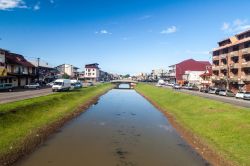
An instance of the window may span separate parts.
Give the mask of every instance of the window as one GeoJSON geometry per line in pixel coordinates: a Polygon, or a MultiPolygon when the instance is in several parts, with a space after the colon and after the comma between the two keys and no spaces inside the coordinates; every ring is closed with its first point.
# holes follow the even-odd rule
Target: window
{"type": "Polygon", "coordinates": [[[246,42],[244,45],[244,48],[249,48],[250,46],[250,42],[246,42]]]}

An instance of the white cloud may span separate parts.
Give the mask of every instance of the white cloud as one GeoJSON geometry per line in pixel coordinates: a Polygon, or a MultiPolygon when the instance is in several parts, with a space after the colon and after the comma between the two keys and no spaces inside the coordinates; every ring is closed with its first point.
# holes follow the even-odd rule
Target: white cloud
{"type": "Polygon", "coordinates": [[[160,33],[163,34],[169,34],[177,32],[177,30],[176,26],[172,26],[166,29],[161,31],[160,33]]]}
{"type": "Polygon", "coordinates": [[[33,10],[40,10],[40,2],[38,2],[34,5],[33,10]]]}
{"type": "Polygon", "coordinates": [[[248,21],[249,20],[243,19],[245,20],[237,19],[235,20],[231,23],[227,22],[224,22],[221,28],[222,31],[224,31],[224,33],[232,34],[233,33],[238,33],[244,31],[248,29],[250,29],[250,25],[248,21]]]}
{"type": "Polygon", "coordinates": [[[22,0],[0,0],[0,10],[7,10],[17,8],[27,8],[27,6],[26,6],[24,1],[22,0]]]}
{"type": "Polygon", "coordinates": [[[142,20],[146,20],[152,18],[152,15],[145,15],[139,18],[137,19],[142,20]]]}
{"type": "Polygon", "coordinates": [[[111,35],[112,33],[104,29],[103,30],[97,31],[96,30],[95,34],[100,34],[104,35],[108,34],[111,35]]]}

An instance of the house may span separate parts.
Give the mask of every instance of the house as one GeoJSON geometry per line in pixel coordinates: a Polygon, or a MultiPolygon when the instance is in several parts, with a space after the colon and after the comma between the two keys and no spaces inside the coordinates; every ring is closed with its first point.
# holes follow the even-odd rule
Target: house
{"type": "Polygon", "coordinates": [[[87,81],[94,82],[98,82],[100,79],[100,70],[99,65],[98,63],[95,63],[91,64],[87,64],[85,65],[85,69],[84,80],[87,81]]]}
{"type": "Polygon", "coordinates": [[[209,66],[211,66],[210,62],[206,61],[197,61],[193,59],[187,59],[177,64],[169,66],[169,82],[172,83],[177,83],[183,85],[183,84],[192,83],[197,83],[199,79],[200,81],[199,75],[206,71],[209,66]]]}
{"type": "Polygon", "coordinates": [[[36,79],[36,70],[34,65],[33,65],[28,61],[22,55],[14,53],[12,53],[6,50],[0,49],[0,83],[10,83],[14,86],[12,87],[22,87],[35,81],[36,79]]]}
{"type": "Polygon", "coordinates": [[[39,82],[48,83],[53,81],[58,78],[57,77],[57,76],[59,73],[59,71],[55,68],[50,65],[46,62],[42,61],[38,59],[39,60],[31,61],[29,62],[34,65],[36,68],[37,73],[37,77],[39,81],[39,82]]]}

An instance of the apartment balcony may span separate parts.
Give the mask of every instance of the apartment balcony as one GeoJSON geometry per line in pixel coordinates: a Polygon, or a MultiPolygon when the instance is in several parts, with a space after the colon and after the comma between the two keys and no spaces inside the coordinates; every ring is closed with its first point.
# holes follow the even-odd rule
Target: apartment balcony
{"type": "Polygon", "coordinates": [[[242,49],[242,53],[243,55],[248,54],[250,54],[250,48],[244,48],[246,49],[242,49]]]}
{"type": "Polygon", "coordinates": [[[220,79],[220,77],[216,75],[214,75],[210,78],[215,81],[221,80],[220,79]]]}
{"type": "Polygon", "coordinates": [[[227,78],[228,77],[224,75],[220,75],[219,78],[223,80],[226,80],[227,78]]]}
{"type": "Polygon", "coordinates": [[[227,70],[227,65],[220,65],[219,68],[220,66],[220,70],[227,70]]]}
{"type": "Polygon", "coordinates": [[[212,68],[213,71],[217,71],[220,70],[220,66],[217,66],[213,65],[212,68]]]}
{"type": "Polygon", "coordinates": [[[230,64],[230,68],[233,69],[239,69],[240,67],[239,63],[232,63],[234,64],[230,64]]]}
{"type": "Polygon", "coordinates": [[[226,59],[228,54],[221,54],[220,57],[220,59],[226,59]]]}
{"type": "Polygon", "coordinates": [[[238,57],[239,56],[239,52],[237,51],[232,51],[234,52],[230,52],[229,55],[231,57],[238,57]]]}
{"type": "Polygon", "coordinates": [[[233,82],[237,82],[241,79],[236,75],[231,75],[233,76],[230,76],[229,80],[233,82]]]}
{"type": "Polygon", "coordinates": [[[242,68],[250,68],[250,61],[246,62],[243,62],[242,64],[242,68]]]}
{"type": "Polygon", "coordinates": [[[213,58],[213,61],[215,61],[219,60],[219,56],[213,56],[212,60],[213,58]]]}
{"type": "Polygon", "coordinates": [[[250,81],[250,75],[244,75],[243,77],[242,75],[242,80],[245,81],[250,81]]]}
{"type": "Polygon", "coordinates": [[[208,80],[202,80],[201,83],[204,84],[211,84],[212,82],[208,80]]]}

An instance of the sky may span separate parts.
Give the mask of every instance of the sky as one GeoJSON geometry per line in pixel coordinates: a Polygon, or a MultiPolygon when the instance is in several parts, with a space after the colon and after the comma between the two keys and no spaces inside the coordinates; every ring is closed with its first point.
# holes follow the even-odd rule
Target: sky
{"type": "Polygon", "coordinates": [[[85,64],[92,63],[99,63],[101,68],[108,72],[122,74],[137,74],[141,72],[151,72],[152,69],[167,68],[171,65],[186,59],[205,60],[211,61],[211,56],[209,53],[217,46],[217,42],[235,34],[250,28],[249,0],[202,0],[89,0],[0,0],[0,48],[6,49],[23,55],[27,58],[33,59],[38,57],[52,65],[56,66],[64,63],[71,64],[78,67],[83,70],[85,64]]]}

